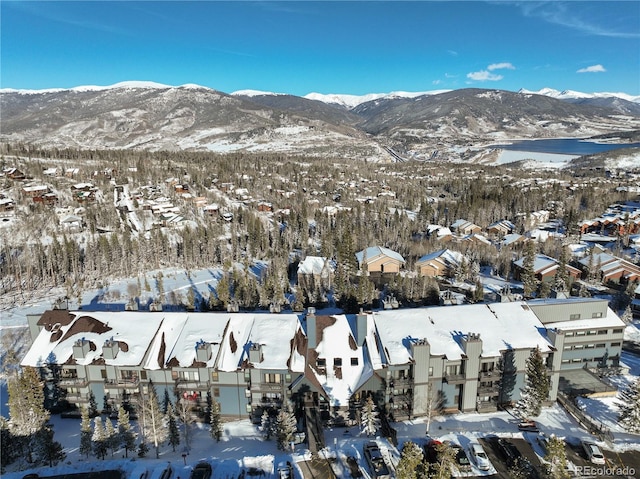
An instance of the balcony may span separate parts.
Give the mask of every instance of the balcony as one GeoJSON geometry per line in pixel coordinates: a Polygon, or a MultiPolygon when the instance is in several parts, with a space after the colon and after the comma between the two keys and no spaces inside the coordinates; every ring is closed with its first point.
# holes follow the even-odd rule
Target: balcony
{"type": "Polygon", "coordinates": [[[80,387],[86,387],[88,383],[86,378],[68,377],[61,377],[58,384],[62,387],[73,387],[71,386],[80,387]]]}
{"type": "Polygon", "coordinates": [[[404,388],[407,386],[411,386],[413,383],[413,379],[409,377],[402,377],[400,378],[390,378],[388,381],[388,387],[393,388],[404,388]]]}
{"type": "Polygon", "coordinates": [[[499,394],[499,389],[498,385],[493,385],[495,386],[479,386],[477,390],[477,394],[479,395],[486,396],[498,396],[499,394]]]}
{"type": "Polygon", "coordinates": [[[497,401],[495,400],[491,400],[489,401],[478,401],[477,404],[477,412],[483,413],[484,412],[492,412],[497,411],[498,407],[497,401]]]}
{"type": "Polygon", "coordinates": [[[466,380],[465,375],[461,373],[445,373],[443,378],[447,383],[452,384],[461,384],[465,382],[466,380]]]}
{"type": "Polygon", "coordinates": [[[258,406],[264,408],[280,408],[282,405],[282,399],[278,398],[262,398],[259,403],[253,405],[258,406]]]}
{"type": "Polygon", "coordinates": [[[255,391],[276,392],[281,392],[283,389],[283,383],[252,383],[250,387],[251,391],[255,391]]]}
{"type": "Polygon", "coordinates": [[[176,380],[176,387],[178,390],[199,391],[208,391],[210,386],[208,382],[204,381],[200,381],[188,379],[182,379],[180,378],[176,380]]]}
{"type": "Polygon", "coordinates": [[[64,399],[70,403],[87,403],[88,399],[85,395],[77,393],[68,393],[64,399]]]}
{"type": "Polygon", "coordinates": [[[494,379],[500,378],[501,374],[499,370],[493,370],[489,371],[480,371],[479,376],[480,381],[481,380],[494,379]]]}
{"type": "Polygon", "coordinates": [[[105,389],[126,389],[137,388],[139,384],[139,379],[136,377],[129,378],[105,379],[105,389]]]}

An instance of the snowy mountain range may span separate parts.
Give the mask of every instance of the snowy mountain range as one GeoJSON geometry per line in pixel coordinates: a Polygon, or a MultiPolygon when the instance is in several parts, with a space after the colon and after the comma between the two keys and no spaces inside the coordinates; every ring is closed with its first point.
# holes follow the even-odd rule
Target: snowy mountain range
{"type": "Polygon", "coordinates": [[[431,155],[434,149],[453,151],[466,144],[517,138],[585,137],[640,129],[640,98],[625,94],[565,92],[549,89],[513,92],[470,88],[466,89],[360,95],[327,95],[311,93],[303,97],[288,94],[245,90],[229,94],[206,87],[190,84],[175,87],[152,82],[124,82],[109,86],[85,86],[68,89],[31,90],[0,89],[0,141],[29,143],[49,147],[189,150],[267,152],[293,153],[314,156],[333,156],[354,159],[377,159],[388,157],[387,147],[410,156],[431,155]]]}

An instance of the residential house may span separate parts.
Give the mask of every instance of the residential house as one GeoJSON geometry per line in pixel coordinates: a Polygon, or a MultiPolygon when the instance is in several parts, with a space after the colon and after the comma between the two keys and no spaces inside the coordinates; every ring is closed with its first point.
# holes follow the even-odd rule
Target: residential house
{"type": "Polygon", "coordinates": [[[12,213],[15,209],[15,202],[13,199],[3,196],[5,195],[0,194],[0,214],[7,215],[5,214],[12,213]]]}
{"type": "Polygon", "coordinates": [[[385,247],[373,246],[356,253],[356,257],[361,270],[366,269],[368,273],[390,273],[397,274],[404,267],[405,261],[403,257],[398,253],[385,247]]]}
{"type": "Polygon", "coordinates": [[[45,185],[32,185],[30,186],[26,186],[22,188],[22,192],[25,197],[30,198],[35,198],[43,195],[49,192],[49,187],[45,185]]]}
{"type": "Polygon", "coordinates": [[[507,235],[514,233],[516,228],[514,224],[507,220],[501,220],[490,224],[487,228],[487,233],[496,237],[502,238],[507,235]]]}
{"type": "Polygon", "coordinates": [[[5,168],[3,171],[4,175],[9,179],[16,181],[22,181],[26,179],[26,175],[20,170],[17,168],[12,167],[10,168],[5,168]]]}
{"type": "Polygon", "coordinates": [[[600,250],[584,257],[579,262],[586,275],[593,274],[604,283],[610,283],[626,285],[631,282],[640,281],[640,266],[634,264],[626,260],[614,256],[608,253],[603,252],[600,250]]]}
{"type": "MultiPolygon", "coordinates": [[[[542,254],[536,254],[534,259],[533,270],[538,281],[550,282],[553,281],[560,266],[558,260],[542,254]]],[[[570,280],[575,280],[580,278],[581,274],[580,270],[570,265],[566,264],[565,267],[570,280]]],[[[523,271],[525,258],[523,257],[513,263],[515,267],[515,278],[519,280],[523,271]]]]}
{"type": "Polygon", "coordinates": [[[475,224],[463,219],[458,219],[450,226],[451,230],[455,232],[460,235],[469,235],[482,232],[482,228],[475,224]]]}
{"type": "Polygon", "coordinates": [[[420,276],[435,277],[453,277],[465,259],[463,254],[449,249],[444,249],[427,254],[418,259],[415,265],[420,276]]]}

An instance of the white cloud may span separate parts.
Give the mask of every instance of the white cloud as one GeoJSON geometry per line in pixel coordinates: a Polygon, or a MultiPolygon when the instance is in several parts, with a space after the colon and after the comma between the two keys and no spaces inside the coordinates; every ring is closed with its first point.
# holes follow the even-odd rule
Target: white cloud
{"type": "Polygon", "coordinates": [[[496,63],[492,64],[487,67],[488,70],[491,71],[499,69],[506,69],[515,70],[515,68],[512,63],[507,62],[504,62],[500,63],[496,63]]]}
{"type": "Polygon", "coordinates": [[[476,81],[498,81],[503,79],[503,76],[494,74],[486,70],[480,70],[482,71],[472,72],[467,74],[467,78],[476,81]]]}
{"type": "Polygon", "coordinates": [[[442,83],[442,81],[438,79],[437,80],[433,80],[432,83],[434,85],[438,85],[442,83]]]}
{"type": "Polygon", "coordinates": [[[588,67],[577,70],[577,73],[589,73],[606,72],[606,69],[600,64],[596,64],[598,65],[593,65],[588,67]]]}

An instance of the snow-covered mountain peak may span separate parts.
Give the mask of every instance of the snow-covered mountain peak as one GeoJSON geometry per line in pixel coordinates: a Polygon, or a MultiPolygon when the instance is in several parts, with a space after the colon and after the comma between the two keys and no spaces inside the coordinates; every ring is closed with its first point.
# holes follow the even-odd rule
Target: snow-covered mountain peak
{"type": "Polygon", "coordinates": [[[244,96],[248,97],[261,96],[284,96],[289,94],[283,93],[279,93],[256,90],[247,89],[235,91],[230,94],[232,96],[244,96]]]}
{"type": "Polygon", "coordinates": [[[373,93],[362,95],[336,94],[324,94],[313,92],[303,96],[305,98],[331,104],[336,104],[344,107],[350,109],[354,108],[360,104],[384,98],[386,99],[399,98],[413,98],[425,95],[433,95],[446,92],[451,90],[432,90],[434,91],[413,92],[399,91],[395,91],[388,93],[373,93]]]}
{"type": "Polygon", "coordinates": [[[617,98],[636,103],[640,103],[640,96],[635,96],[624,93],[602,92],[592,93],[588,93],[571,90],[565,90],[561,91],[551,88],[543,88],[537,91],[533,91],[524,89],[520,89],[519,92],[523,94],[535,94],[547,96],[557,99],[564,100],[590,99],[597,98],[617,98]]]}

